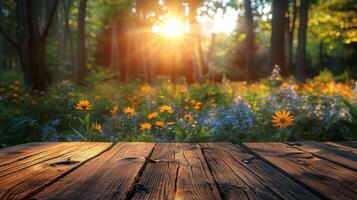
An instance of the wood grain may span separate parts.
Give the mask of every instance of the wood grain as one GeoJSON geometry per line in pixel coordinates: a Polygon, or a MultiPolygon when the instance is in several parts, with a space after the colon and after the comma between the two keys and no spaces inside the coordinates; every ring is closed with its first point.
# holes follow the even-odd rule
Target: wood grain
{"type": "Polygon", "coordinates": [[[30,143],[9,147],[2,149],[0,149],[0,166],[3,166],[8,164],[14,162],[42,153],[60,144],[61,143],[51,142],[42,142],[44,143],[38,142],[33,142],[35,143],[30,143]]]}
{"type": "Polygon", "coordinates": [[[315,156],[309,153],[300,150],[292,146],[280,143],[245,143],[244,145],[257,155],[282,171],[287,175],[295,180],[305,184],[305,186],[314,190],[319,193],[322,197],[332,199],[356,199],[357,195],[357,173],[327,160],[315,156]]]}
{"type": "Polygon", "coordinates": [[[338,142],[337,144],[352,148],[357,149],[357,141],[351,141],[347,142],[338,142]]]}
{"type": "Polygon", "coordinates": [[[341,147],[340,145],[331,143],[325,143],[309,141],[305,141],[307,142],[296,142],[301,145],[294,146],[296,147],[296,148],[310,153],[321,158],[323,158],[330,161],[350,169],[356,171],[357,171],[357,150],[347,149],[349,148],[341,147]]]}
{"type": "Polygon", "coordinates": [[[132,188],[134,183],[137,178],[139,172],[144,165],[146,159],[151,153],[155,145],[154,143],[117,143],[114,147],[88,162],[79,168],[33,197],[35,199],[61,199],[65,200],[90,199],[125,199],[128,193],[132,188]]]}
{"type": "Polygon", "coordinates": [[[205,200],[221,198],[217,187],[201,152],[199,145],[195,144],[159,143],[156,147],[151,157],[151,159],[144,171],[137,187],[136,193],[133,195],[133,199],[151,199],[156,200],[165,199],[201,199],[205,200]]]}
{"type": "Polygon", "coordinates": [[[261,160],[248,153],[240,147],[229,143],[208,143],[206,144],[200,144],[202,150],[216,182],[220,187],[221,192],[225,199],[307,199],[320,199],[298,184],[294,182],[261,160]]]}
{"type": "Polygon", "coordinates": [[[22,199],[50,184],[54,181],[77,167],[82,163],[108,149],[111,145],[111,143],[81,143],[75,142],[73,143],[62,143],[41,153],[16,161],[0,167],[0,199],[22,199]]]}

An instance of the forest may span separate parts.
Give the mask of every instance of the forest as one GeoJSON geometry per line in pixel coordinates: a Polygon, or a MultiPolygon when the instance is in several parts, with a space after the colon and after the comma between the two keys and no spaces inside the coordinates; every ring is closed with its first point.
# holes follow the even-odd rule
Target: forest
{"type": "Polygon", "coordinates": [[[17,144],[36,141],[112,141],[198,142],[209,141],[227,141],[238,143],[249,141],[266,141],[327,140],[342,141],[357,140],[357,0],[46,0],[0,0],[0,146],[5,147],[17,144]]]}

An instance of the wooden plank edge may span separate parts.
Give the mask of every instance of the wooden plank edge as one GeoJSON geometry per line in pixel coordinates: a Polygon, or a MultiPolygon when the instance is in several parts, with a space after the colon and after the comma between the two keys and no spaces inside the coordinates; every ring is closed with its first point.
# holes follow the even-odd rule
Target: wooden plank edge
{"type": "Polygon", "coordinates": [[[53,179],[46,184],[36,189],[24,197],[23,199],[33,199],[33,195],[34,196],[39,193],[43,191],[47,188],[63,178],[77,169],[91,160],[101,155],[105,152],[111,149],[115,144],[112,143],[112,144],[102,151],[96,155],[83,161],[77,165],[63,173],[59,176],[53,179]]]}
{"type": "MultiPolygon", "coordinates": [[[[356,168],[349,166],[339,162],[333,160],[326,157],[322,156],[319,155],[314,152],[306,150],[302,149],[304,148],[299,148],[300,145],[297,145],[301,143],[297,142],[292,143],[286,142],[287,143],[283,143],[291,147],[292,148],[294,148],[301,151],[314,155],[314,156],[332,163],[336,164],[340,166],[356,172],[357,172],[356,168]]],[[[337,155],[335,156],[339,156],[339,157],[347,159],[347,158],[337,155]]],[[[332,146],[331,148],[333,148],[332,146]]]]}
{"type": "MultiPolygon", "coordinates": [[[[329,199],[328,197],[314,189],[308,185],[301,181],[299,179],[285,171],[279,167],[275,165],[266,159],[262,156],[257,153],[251,149],[246,145],[245,144],[247,143],[241,143],[240,146],[249,153],[260,159],[260,160],[264,162],[268,165],[275,169],[282,174],[307,190],[314,194],[318,197],[322,199],[329,199]]],[[[297,150],[299,150],[298,148],[297,150]]]]}
{"type": "Polygon", "coordinates": [[[143,173],[149,162],[152,162],[151,157],[157,145],[157,143],[156,142],[147,157],[145,157],[145,161],[138,172],[138,173],[135,178],[134,181],[127,192],[126,192],[124,200],[128,200],[132,199],[137,191],[140,187],[139,182],[141,178],[143,173]]]}

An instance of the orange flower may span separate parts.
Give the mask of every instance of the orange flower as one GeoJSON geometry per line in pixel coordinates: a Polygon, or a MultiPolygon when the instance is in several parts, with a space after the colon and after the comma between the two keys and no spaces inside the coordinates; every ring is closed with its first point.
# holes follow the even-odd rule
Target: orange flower
{"type": "Polygon", "coordinates": [[[75,104],[75,108],[78,110],[84,110],[88,111],[93,109],[93,107],[89,101],[87,100],[81,100],[75,104]]]}
{"type": "Polygon", "coordinates": [[[102,126],[98,123],[94,123],[93,126],[95,130],[101,133],[103,133],[104,132],[102,126]]]}
{"type": "Polygon", "coordinates": [[[191,108],[189,106],[185,106],[184,108],[185,110],[189,110],[191,108]]]}
{"type": "Polygon", "coordinates": [[[195,105],[194,109],[196,110],[200,110],[201,108],[201,106],[197,105],[195,105]]]}
{"type": "Polygon", "coordinates": [[[137,115],[136,114],[135,108],[131,107],[127,107],[123,109],[123,112],[128,115],[131,116],[137,115]]]}
{"type": "Polygon", "coordinates": [[[191,100],[191,104],[195,105],[194,104],[197,102],[195,100],[191,100]]]}
{"type": "Polygon", "coordinates": [[[158,113],[156,112],[152,112],[154,113],[150,113],[147,117],[149,119],[153,119],[157,117],[158,117],[158,113]]]}
{"type": "Polygon", "coordinates": [[[209,102],[213,104],[217,102],[216,101],[215,99],[210,99],[210,101],[209,102]]]}
{"type": "Polygon", "coordinates": [[[155,124],[158,128],[164,128],[165,126],[164,122],[160,121],[156,121],[155,124]]]}
{"type": "Polygon", "coordinates": [[[96,95],[95,98],[96,100],[100,100],[102,98],[100,96],[96,95]]]}
{"type": "Polygon", "coordinates": [[[159,109],[161,113],[166,112],[171,114],[172,112],[173,114],[173,108],[171,106],[167,105],[164,105],[159,108],[159,109]]]}
{"type": "Polygon", "coordinates": [[[150,123],[146,122],[145,123],[141,123],[140,126],[140,130],[145,131],[150,130],[152,126],[150,123]]]}
{"type": "Polygon", "coordinates": [[[17,98],[18,96],[18,94],[17,93],[13,93],[11,96],[14,98],[17,98]]]}
{"type": "Polygon", "coordinates": [[[190,100],[190,98],[186,98],[185,97],[184,102],[189,102],[190,100]]]}
{"type": "Polygon", "coordinates": [[[272,120],[273,126],[280,128],[286,128],[292,125],[293,119],[294,121],[293,117],[289,111],[282,110],[284,111],[276,111],[274,116],[271,117],[273,118],[272,120]]]}
{"type": "Polygon", "coordinates": [[[112,115],[116,115],[114,114],[118,113],[119,109],[119,107],[120,106],[116,105],[110,110],[112,111],[110,111],[112,115]]]}
{"type": "Polygon", "coordinates": [[[191,121],[193,118],[194,117],[190,114],[186,114],[185,113],[184,118],[186,121],[191,121]]]}

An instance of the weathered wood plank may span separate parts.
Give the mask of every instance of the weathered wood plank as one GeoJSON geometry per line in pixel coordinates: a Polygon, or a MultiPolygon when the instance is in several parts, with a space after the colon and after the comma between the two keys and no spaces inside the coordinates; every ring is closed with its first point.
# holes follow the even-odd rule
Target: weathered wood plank
{"type": "Polygon", "coordinates": [[[304,184],[308,187],[320,193],[322,197],[333,199],[356,199],[357,195],[357,174],[356,172],[326,160],[300,150],[292,146],[280,143],[245,143],[244,145],[251,151],[260,157],[286,173],[287,175],[304,184]]]}
{"type": "Polygon", "coordinates": [[[0,199],[21,199],[26,197],[34,192],[39,190],[55,181],[77,167],[82,163],[108,149],[111,145],[111,143],[63,143],[53,148],[51,148],[47,151],[0,167],[0,199]]]}
{"type": "Polygon", "coordinates": [[[357,141],[351,141],[347,142],[339,142],[334,144],[339,144],[344,146],[352,148],[357,149],[357,141]]]}
{"type": "Polygon", "coordinates": [[[19,160],[0,167],[0,178],[5,176],[22,170],[41,163],[50,159],[53,159],[57,157],[65,156],[72,153],[76,150],[80,148],[84,145],[84,143],[76,142],[70,142],[66,143],[62,143],[53,148],[50,148],[40,153],[35,154],[32,156],[25,159],[19,160]]]}
{"type": "Polygon", "coordinates": [[[179,144],[159,143],[156,147],[151,157],[151,159],[144,171],[138,185],[139,186],[136,192],[133,196],[133,199],[151,199],[156,200],[165,199],[201,199],[205,200],[221,198],[217,187],[211,174],[200,149],[199,145],[195,144],[179,144]]]}
{"type": "Polygon", "coordinates": [[[62,199],[66,200],[89,199],[125,199],[127,194],[131,189],[142,167],[144,166],[146,159],[151,153],[155,145],[154,143],[136,143],[119,143],[109,150],[88,162],[62,179],[44,190],[33,197],[35,199],[62,199]]]}
{"type": "Polygon", "coordinates": [[[335,145],[332,143],[325,143],[310,141],[306,141],[304,142],[297,142],[296,148],[310,153],[345,167],[355,171],[357,170],[357,150],[353,151],[354,150],[349,150],[340,146],[341,145],[335,145]]]}
{"type": "Polygon", "coordinates": [[[224,199],[307,199],[319,199],[319,198],[295,182],[291,180],[277,170],[271,167],[263,161],[248,153],[242,148],[229,143],[209,143],[207,144],[200,144],[201,148],[215,180],[220,187],[221,193],[224,197],[224,199]]]}
{"type": "Polygon", "coordinates": [[[60,144],[61,143],[55,142],[47,142],[49,143],[41,142],[33,142],[35,143],[30,143],[9,147],[2,149],[0,149],[0,166],[3,166],[16,161],[22,160],[41,153],[55,147],[56,146],[60,144]]]}

